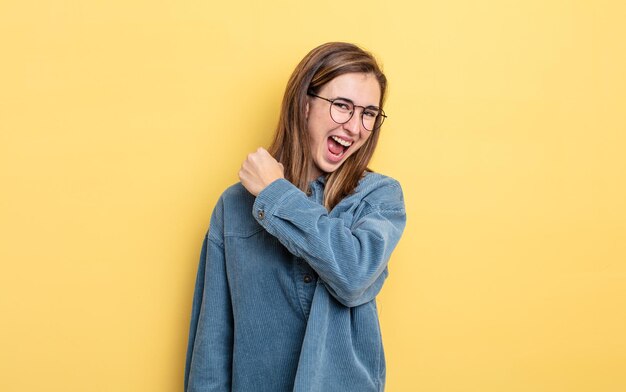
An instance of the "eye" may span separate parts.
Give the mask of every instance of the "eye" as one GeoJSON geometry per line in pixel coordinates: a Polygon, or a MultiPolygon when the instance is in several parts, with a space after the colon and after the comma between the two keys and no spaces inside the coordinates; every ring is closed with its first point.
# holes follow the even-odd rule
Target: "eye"
{"type": "Polygon", "coordinates": [[[365,108],[363,112],[363,116],[374,118],[375,118],[379,115],[379,111],[375,109],[371,108],[365,108]]]}
{"type": "Polygon", "coordinates": [[[347,112],[351,112],[353,109],[352,105],[348,102],[343,100],[337,100],[333,101],[333,107],[341,111],[347,112]]]}

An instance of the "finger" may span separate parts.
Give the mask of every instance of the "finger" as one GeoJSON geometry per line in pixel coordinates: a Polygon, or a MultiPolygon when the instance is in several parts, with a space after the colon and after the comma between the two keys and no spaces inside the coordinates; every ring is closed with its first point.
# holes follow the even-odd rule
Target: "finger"
{"type": "Polygon", "coordinates": [[[264,148],[263,147],[259,147],[256,152],[260,155],[259,156],[264,158],[265,159],[274,159],[272,155],[264,148]]]}

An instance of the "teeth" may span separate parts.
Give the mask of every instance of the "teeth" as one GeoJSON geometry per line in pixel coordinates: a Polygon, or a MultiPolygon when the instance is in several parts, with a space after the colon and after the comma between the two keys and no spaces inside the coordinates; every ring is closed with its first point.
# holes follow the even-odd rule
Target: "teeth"
{"type": "Polygon", "coordinates": [[[352,143],[353,142],[347,141],[346,141],[336,136],[331,136],[331,138],[341,145],[345,147],[349,147],[352,143]]]}

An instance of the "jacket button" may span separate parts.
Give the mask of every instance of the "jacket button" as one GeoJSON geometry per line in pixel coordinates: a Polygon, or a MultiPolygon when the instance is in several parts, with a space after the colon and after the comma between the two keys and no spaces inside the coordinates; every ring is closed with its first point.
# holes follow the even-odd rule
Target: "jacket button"
{"type": "Polygon", "coordinates": [[[304,283],[308,283],[307,284],[312,282],[313,280],[312,276],[308,274],[305,274],[303,278],[304,283]]]}
{"type": "Polygon", "coordinates": [[[257,215],[259,219],[264,219],[265,215],[264,210],[259,210],[257,215]]]}

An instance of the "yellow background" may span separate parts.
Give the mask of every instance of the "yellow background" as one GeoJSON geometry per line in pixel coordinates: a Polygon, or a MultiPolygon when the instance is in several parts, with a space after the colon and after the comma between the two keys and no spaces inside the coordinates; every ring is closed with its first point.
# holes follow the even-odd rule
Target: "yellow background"
{"type": "Polygon", "coordinates": [[[46,1],[0,0],[0,391],[181,391],[192,292],[202,238],[218,195],[237,179],[237,171],[247,152],[270,142],[286,80],[297,62],[313,47],[330,40],[352,40],[378,55],[391,82],[386,110],[389,115],[372,168],[402,181],[410,221],[390,265],[391,276],[378,300],[388,363],[388,391],[612,391],[626,391],[626,7],[617,1],[476,1],[336,2],[251,1],[246,3],[198,1],[46,1]]]}

